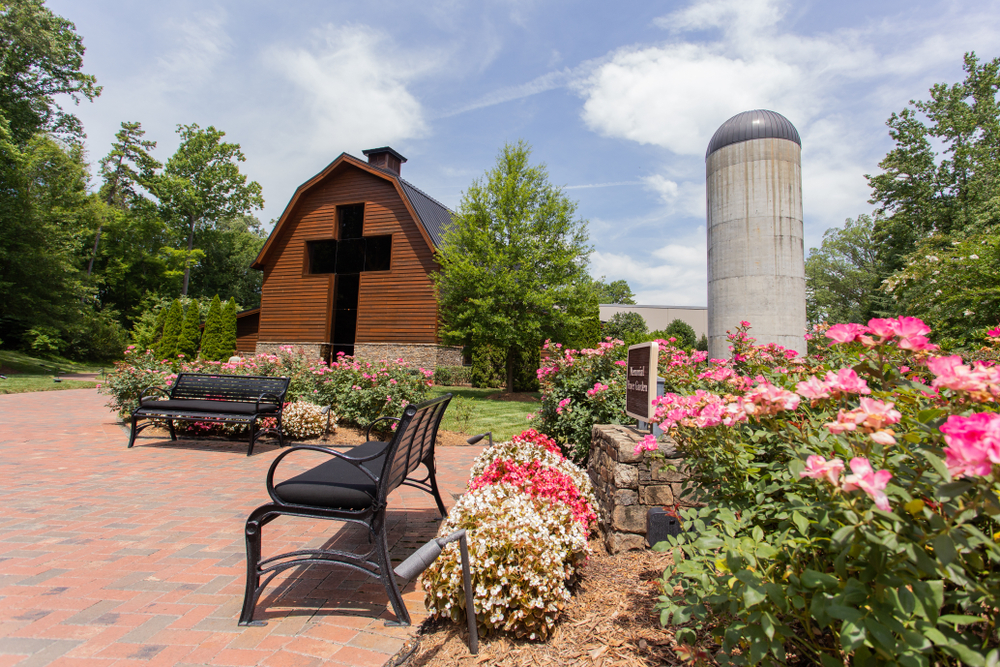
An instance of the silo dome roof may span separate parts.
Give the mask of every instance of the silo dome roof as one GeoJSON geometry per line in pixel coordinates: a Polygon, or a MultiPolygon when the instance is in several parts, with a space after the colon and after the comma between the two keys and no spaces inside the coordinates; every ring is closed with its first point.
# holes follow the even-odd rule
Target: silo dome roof
{"type": "Polygon", "coordinates": [[[726,146],[745,141],[764,138],[777,138],[789,140],[801,145],[801,140],[797,131],[790,121],[780,114],[770,110],[758,109],[740,113],[734,116],[721,125],[711,139],[706,154],[706,159],[714,152],[726,146]]]}

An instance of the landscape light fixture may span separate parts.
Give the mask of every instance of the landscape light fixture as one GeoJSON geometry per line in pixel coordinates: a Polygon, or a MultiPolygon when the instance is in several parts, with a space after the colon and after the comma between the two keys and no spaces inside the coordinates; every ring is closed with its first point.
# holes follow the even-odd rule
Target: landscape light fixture
{"type": "Polygon", "coordinates": [[[469,445],[474,445],[478,443],[485,437],[487,437],[489,442],[489,446],[493,446],[492,432],[488,432],[480,434],[471,437],[466,440],[469,445]]]}
{"type": "MultiPolygon", "coordinates": [[[[397,566],[393,571],[397,576],[408,579],[413,579],[433,563],[442,552],[444,545],[459,540],[460,547],[466,603],[466,612],[470,637],[469,644],[471,654],[478,655],[478,637],[469,557],[466,530],[462,529],[445,537],[435,538],[428,542],[397,566]]],[[[476,436],[481,439],[485,435],[476,436]]]]}

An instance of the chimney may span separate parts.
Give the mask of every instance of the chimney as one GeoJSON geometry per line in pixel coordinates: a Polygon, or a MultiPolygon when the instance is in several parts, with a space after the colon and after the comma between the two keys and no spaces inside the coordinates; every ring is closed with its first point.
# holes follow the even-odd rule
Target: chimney
{"type": "Polygon", "coordinates": [[[398,175],[400,174],[401,164],[407,162],[406,158],[388,146],[383,147],[363,150],[363,154],[368,157],[368,163],[373,166],[392,172],[398,175]]]}

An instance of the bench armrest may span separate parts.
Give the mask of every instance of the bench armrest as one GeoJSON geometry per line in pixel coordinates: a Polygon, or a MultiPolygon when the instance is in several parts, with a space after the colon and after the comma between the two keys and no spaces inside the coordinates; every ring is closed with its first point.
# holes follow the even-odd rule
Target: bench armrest
{"type": "Polygon", "coordinates": [[[266,480],[266,489],[271,498],[276,502],[283,502],[274,494],[273,476],[281,460],[293,452],[303,450],[315,451],[327,454],[348,462],[369,478],[378,486],[379,478],[361,464],[366,461],[370,461],[382,456],[382,452],[377,453],[370,456],[357,458],[348,456],[338,451],[328,448],[315,445],[298,445],[287,449],[276,457],[269,469],[266,480]]]}
{"type": "Polygon", "coordinates": [[[265,392],[258,397],[255,406],[255,411],[260,412],[260,404],[266,399],[273,399],[273,403],[277,405],[277,413],[280,414],[283,408],[283,402],[277,394],[265,392]]]}
{"type": "Polygon", "coordinates": [[[398,422],[402,421],[398,418],[386,416],[384,416],[376,419],[369,423],[365,430],[365,439],[370,441],[370,432],[373,426],[380,421],[384,420],[398,422]]]}
{"type": "Polygon", "coordinates": [[[143,389],[140,393],[139,406],[141,407],[144,401],[147,399],[157,398],[157,394],[164,397],[169,400],[171,395],[162,387],[154,385],[143,389]]]}

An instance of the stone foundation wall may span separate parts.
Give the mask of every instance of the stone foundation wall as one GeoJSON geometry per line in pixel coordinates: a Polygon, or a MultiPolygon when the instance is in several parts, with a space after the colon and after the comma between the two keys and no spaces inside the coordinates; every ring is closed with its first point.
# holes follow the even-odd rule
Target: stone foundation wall
{"type": "Polygon", "coordinates": [[[280,347],[290,347],[305,354],[308,358],[323,359],[329,358],[331,347],[330,343],[313,343],[309,342],[303,343],[265,342],[257,341],[255,348],[255,354],[267,353],[277,355],[280,347]]]}
{"type": "Polygon", "coordinates": [[[647,511],[652,507],[678,509],[696,504],[681,496],[682,482],[688,478],[682,459],[676,450],[676,444],[668,435],[659,436],[659,451],[677,470],[662,470],[663,462],[652,462],[652,453],[634,454],[635,446],[646,435],[629,427],[616,425],[594,425],[592,432],[592,443],[589,457],[588,470],[600,507],[600,528],[607,550],[612,553],[647,547],[646,532],[647,511]]]}
{"type": "Polygon", "coordinates": [[[355,357],[372,361],[403,359],[411,365],[431,370],[439,366],[462,366],[462,348],[429,344],[387,343],[356,343],[354,347],[355,351],[355,357]]]}

